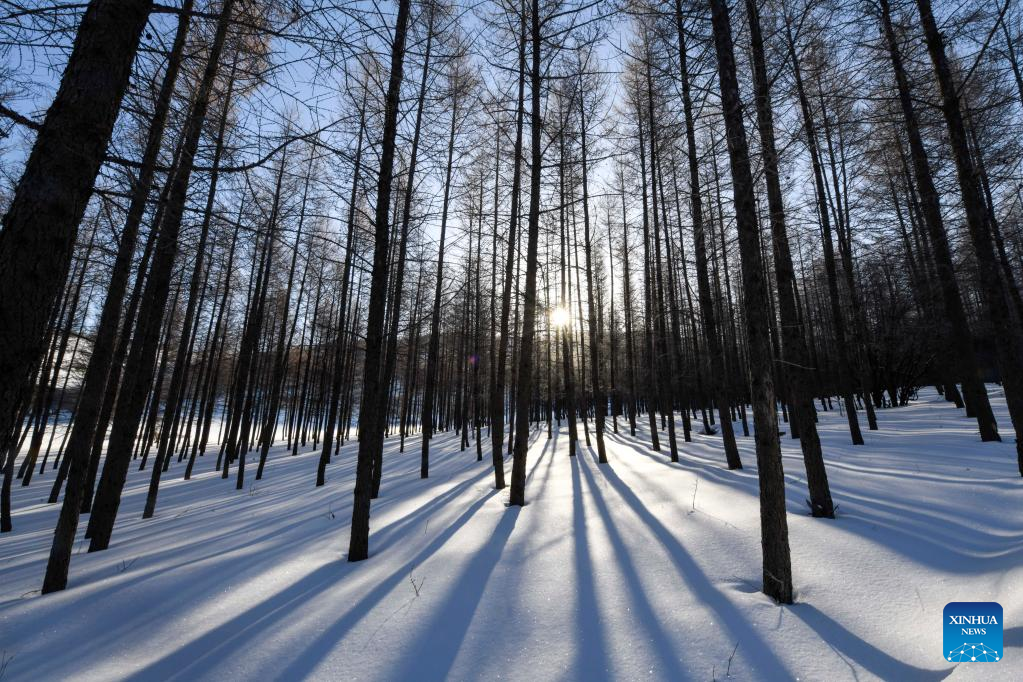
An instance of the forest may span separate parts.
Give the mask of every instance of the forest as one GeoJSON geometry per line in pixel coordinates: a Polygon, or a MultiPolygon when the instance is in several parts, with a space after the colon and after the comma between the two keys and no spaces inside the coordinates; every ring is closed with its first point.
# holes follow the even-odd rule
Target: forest
{"type": "Polygon", "coordinates": [[[1023,678],[1023,9],[1015,0],[136,0],[0,0],[0,679],[945,679],[1023,678]],[[984,640],[986,667],[942,639],[943,605],[953,602],[999,602],[999,640],[984,640]]]}

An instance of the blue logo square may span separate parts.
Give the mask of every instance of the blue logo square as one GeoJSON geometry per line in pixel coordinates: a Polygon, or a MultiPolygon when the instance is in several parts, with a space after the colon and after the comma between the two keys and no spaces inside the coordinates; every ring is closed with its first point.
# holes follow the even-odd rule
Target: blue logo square
{"type": "Polygon", "coordinates": [[[943,612],[943,655],[946,660],[952,662],[999,662],[1003,655],[1003,610],[1000,604],[993,602],[953,602],[946,605],[943,612]]]}

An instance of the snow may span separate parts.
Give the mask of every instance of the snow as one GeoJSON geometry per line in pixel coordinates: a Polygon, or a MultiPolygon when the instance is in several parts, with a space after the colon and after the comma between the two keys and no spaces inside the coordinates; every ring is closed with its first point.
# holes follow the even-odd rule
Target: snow
{"type": "Polygon", "coordinates": [[[388,438],[381,498],[372,503],[370,559],[346,563],[356,444],[346,444],[328,470],[327,486],[313,487],[318,454],[307,450],[295,458],[275,448],[263,479],[241,491],[212,473],[210,454],[199,461],[193,481],[180,480],[183,466],[175,463],[163,482],[156,518],[141,520],[148,472],[131,471],[110,550],[88,555],[84,542],[73,557],[69,590],[43,597],[38,592],[58,507],[44,503],[52,473],[14,492],[15,532],[0,539],[0,645],[8,679],[297,679],[366,680],[505,679],[840,680],[1023,679],[1023,492],[1001,389],[990,387],[1006,443],[981,444],[973,422],[929,390],[909,407],[879,411],[880,431],[865,432],[866,446],[850,446],[845,419],[838,411],[822,413],[820,426],[838,519],[814,519],[806,514],[804,474],[797,442],[783,435],[796,605],[780,607],[761,594],[757,483],[752,438],[739,438],[745,470],[727,471],[718,437],[694,434],[694,444],[680,443],[682,463],[649,450],[643,432],[630,439],[625,421],[608,440],[609,465],[601,466],[587,447],[574,459],[567,455],[567,429],[550,441],[539,431],[530,450],[526,508],[506,508],[507,492],[493,490],[488,452],[482,464],[449,433],[434,438],[430,480],[419,480],[419,439],[411,438],[403,455],[388,438]],[[951,663],[943,659],[942,610],[947,601],[993,601],[1004,606],[1006,652],[999,663],[951,663]]]}

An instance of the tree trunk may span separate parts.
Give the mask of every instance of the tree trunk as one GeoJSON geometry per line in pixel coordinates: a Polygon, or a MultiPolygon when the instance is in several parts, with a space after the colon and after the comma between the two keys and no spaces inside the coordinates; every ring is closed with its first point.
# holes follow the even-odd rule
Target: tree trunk
{"type": "Polygon", "coordinates": [[[155,247],[154,256],[142,297],[141,315],[125,368],[123,384],[119,396],[105,465],[90,520],[91,538],[90,551],[106,550],[111,535],[144,402],[152,385],[152,373],[178,245],[178,236],[186,203],[189,181],[224,43],[234,0],[225,0],[204,73],[185,127],[182,157],[168,194],[166,211],[155,247]]]}
{"type": "Polygon", "coordinates": [[[699,160],[695,138],[695,125],[692,105],[681,0],[676,0],[675,12],[679,43],[679,53],[683,106],[685,121],[690,187],[690,210],[693,223],[694,255],[696,261],[698,297],[705,339],[711,364],[711,378],[714,401],[717,405],[728,469],[742,469],[731,420],[727,412],[727,399],[725,395],[725,378],[723,352],[719,340],[714,308],[711,297],[699,175],[699,160]]]}
{"type": "Polygon", "coordinates": [[[827,287],[835,335],[836,352],[838,365],[838,386],[845,405],[853,445],[864,445],[852,393],[851,365],[845,327],[845,321],[838,289],[836,267],[830,220],[826,203],[826,191],[817,143],[817,135],[812,112],[802,79],[800,64],[790,26],[786,26],[789,51],[794,73],[814,178],[819,217],[822,235],[827,287]]]}
{"type": "MultiPolygon", "coordinates": [[[[356,205],[361,168],[365,130],[366,94],[364,93],[360,116],[360,123],[355,156],[347,222],[347,239],[341,286],[341,301],[334,352],[336,361],[331,380],[325,435],[317,470],[316,487],[322,486],[325,482],[326,466],[330,459],[331,445],[337,425],[344,374],[343,369],[343,342],[346,330],[347,312],[347,303],[350,296],[349,289],[354,244],[356,205]]],[[[372,458],[372,447],[368,455],[372,458]]]]}
{"type": "Polygon", "coordinates": [[[531,101],[530,123],[531,145],[530,190],[526,262],[526,279],[523,306],[523,326],[518,353],[517,389],[515,395],[515,412],[517,416],[515,427],[515,449],[511,480],[509,504],[513,506],[525,506],[526,465],[529,435],[529,420],[528,416],[533,384],[533,351],[536,316],[536,278],[538,259],[542,149],[542,128],[541,91],[543,79],[541,71],[541,25],[539,0],[531,0],[530,22],[531,26],[531,58],[530,79],[531,101]]]}
{"type": "Polygon", "coordinates": [[[942,111],[948,131],[966,215],[966,222],[977,257],[981,290],[988,318],[994,330],[994,340],[1007,404],[1016,435],[1016,443],[1019,471],[1023,477],[1023,347],[1018,326],[1011,316],[1004,287],[992,244],[991,234],[985,221],[985,210],[961,112],[958,93],[945,52],[944,43],[935,21],[929,0],[916,0],[924,30],[925,39],[942,96],[942,111]]]}
{"type": "Polygon", "coordinates": [[[424,479],[429,477],[429,442],[434,432],[434,404],[437,391],[440,333],[441,300],[443,288],[445,245],[446,231],[449,213],[455,137],[457,125],[458,109],[457,95],[454,95],[447,150],[447,160],[445,173],[435,286],[432,308],[430,334],[428,346],[422,417],[422,439],[420,477],[424,479]]]}
{"type": "MultiPolygon", "coordinates": [[[[92,0],[86,9],[56,95],[50,105],[2,223],[0,234],[0,377],[0,433],[5,437],[13,430],[18,412],[30,389],[30,379],[45,349],[44,329],[67,278],[77,232],[115,124],[137,50],[152,4],[151,0],[92,0]]],[[[48,582],[49,591],[63,588],[62,580],[48,582]]]]}
{"type": "MultiPolygon", "coordinates": [[[[388,277],[389,211],[393,178],[393,167],[410,0],[398,0],[398,10],[392,43],[390,71],[385,103],[374,228],[375,237],[364,363],[362,406],[377,406],[380,402],[381,365],[388,277]]],[[[384,417],[378,410],[359,410],[359,444],[348,560],[352,562],[367,559],[369,552],[369,516],[371,499],[374,452],[383,445],[384,417]]]]}
{"type": "Polygon", "coordinates": [[[758,128],[762,151],[774,256],[774,267],[778,290],[779,310],[781,321],[784,370],[792,414],[792,428],[798,431],[805,466],[810,497],[808,501],[813,517],[834,518],[834,510],[816,422],[808,373],[810,362],[796,308],[794,271],[786,226],[773,124],[773,115],[757,0],[745,0],[751,35],[752,57],[758,128]]]}
{"type": "Polygon", "coordinates": [[[594,294],[592,245],[589,209],[589,196],[586,101],[585,92],[580,88],[579,98],[580,104],[580,117],[582,189],[582,197],[587,293],[589,341],[590,348],[592,395],[595,418],[595,430],[599,463],[608,463],[604,440],[605,418],[607,402],[600,380],[600,356],[601,330],[598,322],[594,294]]]}
{"type": "Polygon", "coordinates": [[[769,292],[765,278],[759,242],[753,182],[741,106],[728,8],[724,0],[710,0],[723,114],[725,120],[732,177],[745,297],[745,316],[749,353],[754,415],[756,449],[760,486],[761,541],[763,553],[763,592],[781,603],[792,603],[793,593],[785,503],[785,493],[772,372],[773,361],[768,330],[769,292]]]}
{"type": "Polygon", "coordinates": [[[525,110],[526,47],[527,39],[526,25],[527,17],[523,0],[520,10],[519,74],[516,115],[516,131],[513,152],[513,172],[511,192],[511,202],[505,270],[502,292],[501,321],[499,331],[495,378],[491,387],[490,403],[491,433],[495,474],[495,488],[499,490],[505,487],[503,448],[503,432],[505,416],[505,387],[508,359],[509,323],[514,272],[518,261],[516,251],[518,227],[520,219],[523,133],[525,110]]]}

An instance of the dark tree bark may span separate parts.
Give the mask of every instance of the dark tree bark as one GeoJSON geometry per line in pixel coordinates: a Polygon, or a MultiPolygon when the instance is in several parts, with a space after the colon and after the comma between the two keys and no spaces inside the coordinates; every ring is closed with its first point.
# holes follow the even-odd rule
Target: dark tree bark
{"type": "Polygon", "coordinates": [[[482,461],[483,457],[482,440],[482,424],[483,420],[480,372],[480,365],[482,361],[482,341],[484,312],[483,307],[481,284],[481,268],[483,257],[482,247],[483,235],[485,180],[482,173],[479,180],[479,194],[476,259],[475,264],[475,272],[473,276],[475,297],[473,302],[475,315],[473,334],[471,363],[472,369],[472,412],[477,461],[482,461]]]}
{"type": "MultiPolygon", "coordinates": [[[[374,227],[375,238],[364,362],[362,405],[374,406],[379,404],[382,388],[380,384],[387,290],[389,239],[390,235],[389,212],[393,179],[393,165],[410,0],[398,0],[398,10],[391,49],[390,71],[385,103],[374,227]]],[[[352,562],[367,559],[369,552],[369,518],[372,488],[372,473],[374,453],[383,444],[385,420],[378,410],[359,410],[359,445],[348,561],[352,562]]]]}
{"type": "Polygon", "coordinates": [[[852,390],[852,372],[845,323],[838,287],[836,266],[829,214],[826,202],[826,191],[817,142],[817,134],[812,111],[803,81],[801,68],[790,26],[786,25],[789,52],[793,67],[798,95],[813,172],[821,231],[828,293],[835,336],[835,353],[837,357],[839,390],[844,401],[853,445],[864,445],[852,390]]]}
{"type": "Polygon", "coordinates": [[[279,164],[270,214],[268,218],[257,280],[250,299],[249,313],[244,325],[235,374],[235,382],[232,390],[235,409],[229,424],[224,457],[223,478],[228,478],[230,464],[237,459],[239,465],[235,489],[242,490],[244,485],[245,459],[248,450],[254,401],[257,387],[258,368],[256,355],[265,317],[265,308],[269,285],[269,278],[275,254],[274,238],[279,226],[280,205],[287,158],[287,154],[282,154],[279,164]]]}
{"type": "MultiPolygon", "coordinates": [[[[386,391],[392,384],[397,358],[398,327],[400,318],[403,295],[407,248],[412,210],[412,200],[414,193],[423,115],[430,72],[430,63],[434,34],[434,24],[436,7],[431,3],[424,9],[428,14],[426,30],[427,32],[422,71],[416,107],[416,115],[401,217],[401,225],[392,299],[383,374],[381,381],[386,391]]],[[[382,472],[382,448],[374,453],[374,462],[372,491],[371,495],[374,499],[378,496],[382,472]]],[[[377,408],[387,413],[386,399],[377,408]]]]}
{"type": "MultiPolygon", "coordinates": [[[[304,181],[300,212],[288,275],[286,288],[282,299],[283,307],[272,364],[272,375],[270,381],[270,403],[259,435],[260,455],[256,476],[256,481],[261,479],[277,427],[283,394],[283,386],[288,364],[288,351],[291,346],[297,315],[293,317],[288,314],[291,303],[294,279],[299,249],[301,244],[306,216],[309,186],[311,181],[315,156],[314,149],[309,149],[310,156],[304,181]],[[291,324],[289,333],[289,319],[291,324]]],[[[299,301],[300,306],[302,293],[300,284],[299,301]]],[[[325,443],[332,439],[325,435],[325,443]]]]}
{"type": "MultiPolygon", "coordinates": [[[[839,180],[839,175],[846,176],[844,147],[840,147],[842,159],[836,160],[831,124],[818,78],[818,98],[833,187],[833,201],[829,200],[834,218],[840,256],[851,312],[852,355],[860,378],[860,384],[869,430],[878,430],[873,397],[874,390],[872,353],[868,341],[867,326],[856,281],[852,255],[852,244],[848,192],[843,192],[839,180]],[[840,163],[842,168],[841,173],[837,170],[840,163]]],[[[838,135],[840,146],[842,136],[840,127],[838,135]]]]}
{"type": "Polygon", "coordinates": [[[593,276],[594,262],[592,254],[593,250],[590,225],[589,200],[589,188],[586,97],[581,87],[579,97],[582,186],[582,197],[587,294],[588,324],[591,367],[591,385],[593,405],[595,416],[595,432],[599,463],[608,462],[604,440],[605,420],[607,399],[601,385],[600,374],[600,356],[601,332],[595,302],[593,276]]]}
{"type": "MultiPolygon", "coordinates": [[[[85,272],[94,243],[95,229],[90,239],[84,263],[81,268],[76,265],[71,275],[68,289],[61,298],[61,302],[51,326],[51,341],[47,344],[50,349],[42,365],[43,371],[39,376],[36,391],[36,404],[31,429],[26,423],[23,438],[27,437],[30,429],[33,435],[29,442],[29,448],[18,474],[22,481],[22,486],[30,485],[38,455],[41,449],[46,427],[59,373],[77,309],[85,272]]],[[[16,446],[10,455],[15,456],[18,449],[16,446]]]]}
{"type": "MultiPolygon", "coordinates": [[[[47,112],[14,193],[0,232],[0,377],[0,445],[6,445],[16,425],[18,413],[31,390],[31,379],[46,348],[45,328],[68,275],[75,240],[120,109],[139,41],[152,5],[149,0],[92,0],[86,9],[57,93],[47,112]]],[[[0,530],[10,531],[10,514],[2,514],[0,530]]],[[[16,449],[9,456],[11,467],[16,449]]]]}
{"type": "Polygon", "coordinates": [[[785,493],[772,371],[773,360],[769,335],[769,291],[765,279],[758,234],[753,182],[738,86],[730,20],[725,0],[710,0],[723,114],[725,120],[732,177],[745,297],[745,316],[753,400],[756,448],[760,486],[761,541],[763,553],[763,592],[781,603],[792,603],[793,593],[785,503],[785,493]]]}
{"type": "MultiPolygon", "coordinates": [[[[347,240],[340,296],[342,304],[339,308],[339,316],[334,350],[335,362],[334,372],[331,376],[328,411],[324,439],[317,470],[316,486],[322,486],[325,482],[326,467],[330,460],[331,444],[338,419],[344,374],[343,362],[344,354],[344,341],[347,319],[347,303],[350,296],[349,290],[354,244],[356,205],[362,166],[362,160],[365,129],[366,93],[363,93],[363,100],[360,112],[360,120],[347,219],[347,240]]],[[[374,454],[371,448],[370,457],[374,454]]]]}
{"type": "Polygon", "coordinates": [[[609,290],[609,318],[608,322],[609,344],[609,387],[611,395],[611,409],[613,433],[618,434],[618,417],[620,410],[620,393],[617,387],[616,378],[617,340],[616,320],[615,316],[614,265],[612,230],[611,207],[610,202],[607,206],[607,216],[606,225],[608,233],[608,255],[609,271],[608,276],[609,290]]]}
{"type": "Polygon", "coordinates": [[[503,280],[500,329],[497,339],[496,370],[494,380],[491,387],[490,404],[491,432],[495,475],[495,488],[500,490],[505,487],[503,451],[505,385],[508,361],[509,325],[512,291],[517,261],[516,254],[517,236],[520,219],[523,133],[525,109],[526,47],[527,42],[526,15],[524,1],[520,9],[520,36],[518,62],[519,67],[515,139],[513,151],[513,170],[511,192],[511,203],[504,279],[503,280]]]}
{"type": "Polygon", "coordinates": [[[234,84],[236,60],[229,80],[216,141],[212,164],[213,168],[191,277],[185,314],[182,324],[182,337],[177,349],[156,458],[152,469],[149,489],[142,518],[150,518],[154,514],[161,474],[169,460],[168,450],[173,446],[170,440],[172,425],[177,418],[180,408],[180,397],[185,387],[187,365],[194,342],[193,326],[200,301],[200,288],[203,284],[205,256],[219,175],[217,168],[223,153],[226,130],[234,84]]]}
{"type": "Polygon", "coordinates": [[[202,79],[200,83],[183,133],[184,141],[180,166],[171,183],[166,210],[155,247],[154,256],[141,300],[141,314],[125,367],[123,384],[120,391],[105,464],[90,519],[91,542],[89,552],[107,549],[116,516],[131,454],[146,396],[150,393],[159,337],[169,292],[170,281],[178,246],[178,235],[182,221],[194,158],[200,139],[231,15],[234,0],[225,0],[202,79]]]}
{"type": "MultiPolygon", "coordinates": [[[[568,425],[569,437],[569,456],[576,456],[578,448],[578,432],[576,419],[577,405],[571,341],[571,323],[561,324],[558,332],[561,344],[563,393],[562,405],[568,425]]],[[[560,285],[559,308],[566,313],[570,305],[568,279],[568,253],[566,217],[567,196],[566,191],[565,151],[564,130],[559,135],[560,158],[559,169],[559,185],[560,199],[559,203],[560,265],[560,285]]]]}
{"type": "Polygon", "coordinates": [[[801,323],[796,308],[795,277],[789,243],[779,175],[771,99],[757,0],[745,0],[749,20],[758,128],[762,151],[769,212],[782,332],[782,343],[784,370],[792,414],[793,429],[798,431],[805,466],[810,497],[808,501],[813,517],[834,518],[834,510],[816,422],[808,373],[810,365],[801,323]]]}
{"type": "Polygon", "coordinates": [[[632,301],[632,287],[630,269],[630,251],[628,241],[628,234],[629,230],[625,194],[625,183],[624,174],[620,174],[622,210],[622,252],[623,274],[623,299],[628,383],[627,414],[630,427],[630,435],[635,437],[636,431],[636,398],[635,341],[633,332],[632,301]]]}
{"type": "Polygon", "coordinates": [[[435,284],[431,318],[430,335],[428,345],[422,416],[422,439],[420,477],[426,479],[429,475],[429,443],[434,431],[434,403],[437,392],[437,383],[439,356],[441,301],[443,288],[446,232],[449,215],[455,140],[458,118],[459,93],[453,91],[451,121],[448,139],[439,241],[435,284]]]}
{"type": "MultiPolygon", "coordinates": [[[[66,586],[69,562],[83,499],[90,453],[109,372],[107,361],[113,350],[120,311],[130,272],[132,255],[136,244],[138,229],[152,183],[170,101],[182,58],[183,47],[189,24],[188,14],[182,13],[150,127],[140,175],[136,185],[125,228],[122,232],[115,263],[109,279],[107,296],[101,313],[91,359],[83,380],[82,391],[65,458],[68,463],[68,482],[63,505],[56,529],[43,587],[43,593],[61,590],[66,586]]],[[[110,21],[119,23],[122,28],[128,28],[123,11],[125,3],[103,3],[112,7],[110,21]]],[[[145,7],[145,12],[138,19],[137,32],[134,39],[136,46],[148,12],[149,1],[131,4],[145,7]]],[[[187,0],[182,11],[191,9],[192,1],[187,0]]]]}
{"type": "Polygon", "coordinates": [[[896,37],[893,28],[888,0],[879,0],[882,27],[892,65],[910,148],[910,154],[921,206],[924,225],[930,238],[930,244],[952,343],[955,349],[950,358],[956,366],[958,376],[962,382],[964,397],[976,417],[982,441],[1000,441],[996,423],[986,390],[982,382],[969,325],[954,270],[952,258],[942,219],[938,193],[934,185],[929,161],[922,140],[907,77],[896,37]]]}
{"type": "Polygon", "coordinates": [[[694,121],[681,0],[676,0],[675,9],[676,27],[678,32],[680,75],[685,123],[690,189],[690,210],[693,223],[694,255],[696,261],[698,297],[705,339],[710,360],[712,389],[714,401],[717,405],[727,465],[730,470],[742,468],[731,420],[727,412],[728,404],[725,392],[725,377],[723,351],[719,339],[713,302],[711,297],[699,173],[699,158],[696,146],[694,121]]]}
{"type": "MultiPolygon", "coordinates": [[[[642,201],[643,242],[644,252],[644,268],[643,272],[645,309],[644,320],[644,334],[646,349],[646,371],[647,381],[644,398],[648,415],[651,443],[651,448],[656,451],[660,451],[660,443],[655,410],[659,406],[663,414],[664,406],[659,404],[663,399],[659,384],[654,324],[653,320],[655,313],[653,286],[651,280],[652,268],[650,250],[650,212],[648,201],[646,163],[646,149],[642,105],[637,101],[637,124],[640,165],[640,186],[642,201]]],[[[673,450],[674,458],[677,462],[677,451],[673,450]]],[[[672,437],[672,446],[676,445],[672,437]]]]}
{"type": "Polygon", "coordinates": [[[991,233],[985,219],[985,207],[970,149],[959,100],[959,95],[945,52],[944,42],[933,16],[930,0],[916,0],[928,49],[942,96],[942,109],[955,162],[968,230],[977,256],[980,284],[987,316],[993,328],[999,369],[1003,382],[1006,401],[1016,434],[1016,446],[1020,473],[1023,477],[1023,344],[1018,324],[1012,318],[1003,281],[992,243],[991,233]]]}
{"type": "MultiPolygon", "coordinates": [[[[658,189],[658,129],[654,104],[654,89],[649,52],[646,68],[646,94],[649,131],[650,203],[650,220],[644,220],[644,241],[647,254],[648,310],[652,313],[654,320],[656,358],[651,358],[650,367],[652,372],[659,372],[661,376],[656,379],[658,407],[663,421],[667,421],[667,432],[670,458],[673,463],[679,461],[674,412],[673,377],[677,375],[677,368],[673,367],[674,355],[671,351],[666,330],[666,313],[660,240],[659,194],[658,189]],[[646,229],[652,223],[648,235],[646,229]]],[[[641,155],[641,170],[643,165],[641,155]]]]}
{"type": "Polygon", "coordinates": [[[530,192],[526,261],[526,278],[523,305],[523,326],[518,353],[518,371],[515,398],[515,411],[517,415],[515,426],[515,451],[512,470],[509,503],[513,506],[525,506],[526,465],[529,435],[529,407],[532,396],[535,325],[536,319],[536,278],[538,258],[542,149],[542,128],[541,91],[543,78],[541,68],[541,25],[539,0],[531,0],[530,23],[531,61],[529,73],[531,97],[530,125],[531,143],[530,192]]]}

